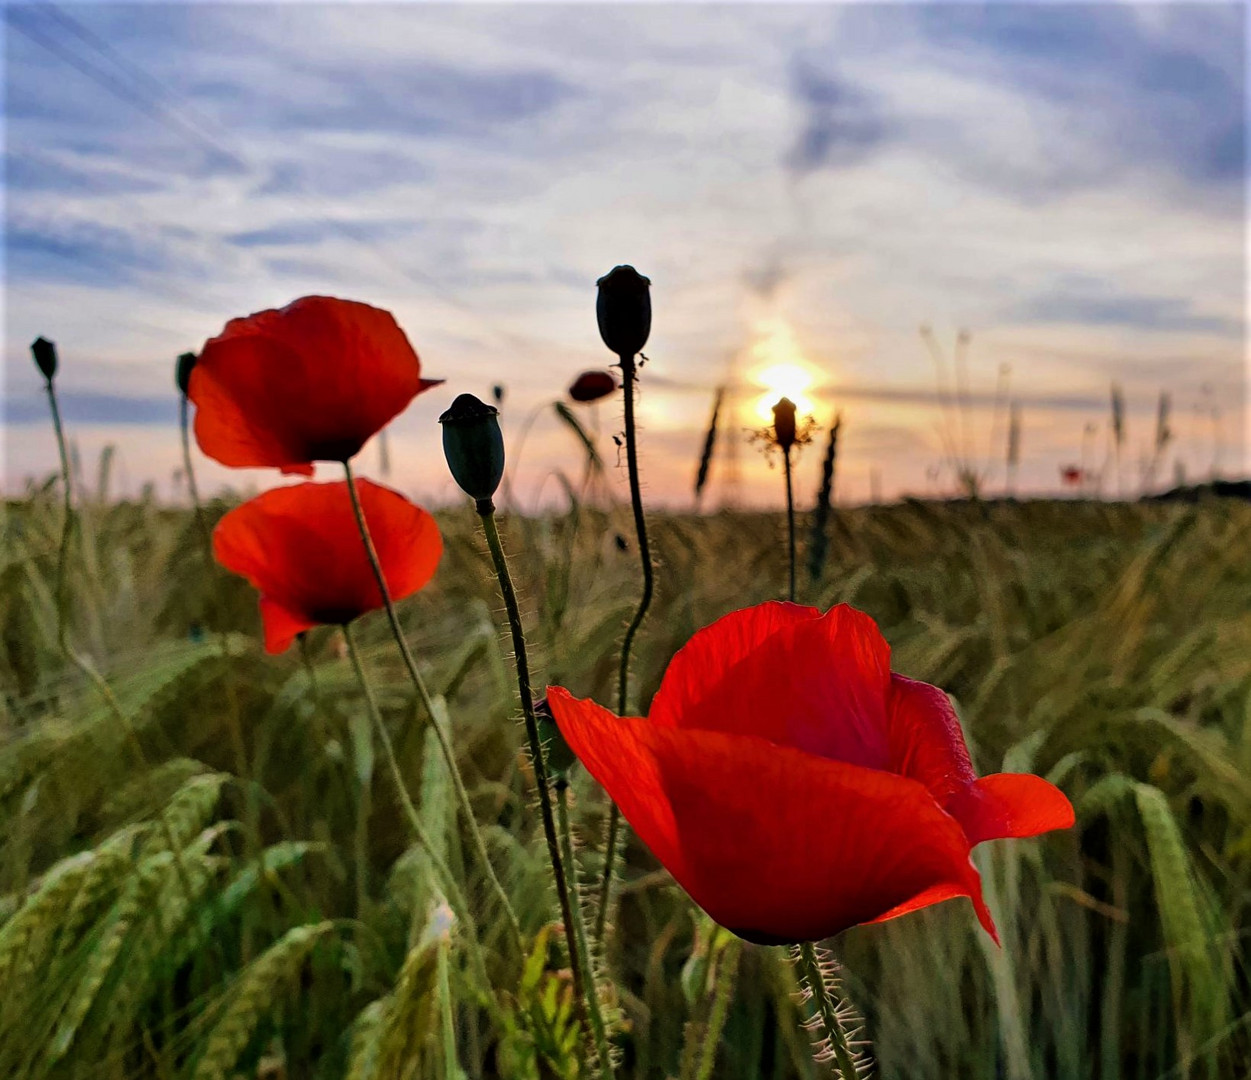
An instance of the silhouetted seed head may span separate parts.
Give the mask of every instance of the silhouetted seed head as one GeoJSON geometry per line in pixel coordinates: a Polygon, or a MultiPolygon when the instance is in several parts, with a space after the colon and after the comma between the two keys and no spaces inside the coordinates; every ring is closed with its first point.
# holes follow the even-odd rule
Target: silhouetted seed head
{"type": "Polygon", "coordinates": [[[619,551],[624,552],[628,551],[629,547],[628,542],[623,534],[618,532],[614,536],[615,545],[619,551]]]}
{"type": "Polygon", "coordinates": [[[617,382],[609,371],[589,371],[581,374],[568,389],[569,396],[573,401],[581,403],[589,403],[611,395],[617,388],[617,382]]]}
{"type": "Polygon", "coordinates": [[[180,392],[185,398],[189,393],[189,382],[192,371],[198,359],[195,353],[186,352],[177,357],[175,372],[176,384],[180,392]]]}
{"type": "Polygon", "coordinates": [[[502,405],[505,395],[505,386],[502,384],[494,384],[492,388],[493,397],[497,405],[502,405]]]}
{"type": "Polygon", "coordinates": [[[479,503],[489,502],[499,485],[503,475],[505,460],[504,444],[498,420],[498,410],[470,394],[461,394],[439,418],[442,428],[444,453],[451,472],[458,485],[479,503]]]}
{"type": "Polygon", "coordinates": [[[34,341],[31,346],[31,351],[36,365],[47,381],[51,383],[57,371],[58,361],[55,344],[41,336],[34,341]]]}
{"type": "Polygon", "coordinates": [[[640,351],[648,339],[651,323],[650,280],[637,272],[631,265],[618,266],[598,280],[597,317],[601,337],[608,348],[619,356],[633,356],[640,351]]]}
{"type": "Polygon", "coordinates": [[[788,397],[782,397],[772,408],[774,419],[774,442],[785,451],[789,450],[796,442],[797,429],[796,420],[796,406],[788,397]]]}

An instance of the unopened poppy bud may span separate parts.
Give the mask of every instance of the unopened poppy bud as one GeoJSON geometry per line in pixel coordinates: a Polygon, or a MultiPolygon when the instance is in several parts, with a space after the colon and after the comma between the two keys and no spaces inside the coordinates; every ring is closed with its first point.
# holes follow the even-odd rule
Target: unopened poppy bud
{"type": "Polygon", "coordinates": [[[492,388],[492,394],[497,405],[502,405],[505,397],[505,386],[502,384],[494,384],[492,388]]]}
{"type": "Polygon", "coordinates": [[[480,504],[489,503],[503,476],[505,456],[502,434],[498,420],[498,410],[470,394],[461,394],[439,418],[443,431],[443,445],[446,460],[457,484],[480,504]]]}
{"type": "Polygon", "coordinates": [[[783,397],[772,407],[774,418],[774,435],[776,444],[786,451],[794,445],[797,433],[796,418],[796,406],[788,397],[783,397]]]}
{"type": "Polygon", "coordinates": [[[50,383],[55,375],[58,367],[58,360],[55,344],[41,336],[34,341],[31,346],[31,351],[36,365],[46,380],[50,383]]]}
{"type": "Polygon", "coordinates": [[[180,392],[185,398],[189,393],[189,382],[192,370],[197,362],[196,353],[186,352],[177,357],[175,373],[177,386],[180,392]]]}
{"type": "Polygon", "coordinates": [[[568,392],[571,399],[576,402],[587,403],[595,401],[610,395],[617,389],[617,384],[612,374],[606,371],[589,371],[581,374],[570,387],[568,392]]]}
{"type": "Polygon", "coordinates": [[[608,348],[619,356],[633,356],[643,348],[649,336],[651,321],[650,280],[637,272],[632,266],[620,265],[598,280],[597,317],[601,337],[608,348]]]}

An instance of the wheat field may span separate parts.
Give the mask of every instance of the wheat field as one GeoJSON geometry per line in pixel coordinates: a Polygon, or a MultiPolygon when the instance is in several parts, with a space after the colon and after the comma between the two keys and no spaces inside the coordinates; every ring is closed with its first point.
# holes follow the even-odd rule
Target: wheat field
{"type": "MultiPolygon", "coordinates": [[[[362,619],[359,634],[406,780],[430,837],[466,887],[463,907],[445,897],[408,829],[335,629],[310,633],[305,653],[263,654],[254,592],[207,560],[203,532],[190,511],[108,499],[105,479],[81,501],[62,598],[72,645],[105,677],[113,705],[63,657],[56,632],[61,505],[53,482],[6,504],[0,577],[0,1077],[195,1080],[262,1077],[438,1080],[577,1077],[577,1034],[518,715],[498,597],[473,513],[441,512],[446,552],[434,582],[400,610],[451,737],[497,869],[524,930],[529,956],[511,956],[502,917],[474,866],[448,780],[381,613],[362,619]]],[[[878,1076],[903,1080],[1231,1078],[1251,1075],[1251,990],[1244,950],[1251,890],[1251,507],[1215,499],[1195,506],[1065,501],[919,503],[835,511],[821,575],[800,574],[800,599],[823,607],[844,600],[872,614],[893,646],[895,670],[942,686],[956,698],[978,771],[1034,771],[1060,785],[1078,809],[1076,829],[975,852],[1004,946],[992,945],[963,899],[832,940],[844,994],[864,1015],[878,1076]]],[[[639,843],[630,841],[601,970],[622,1077],[689,1080],[818,1077],[787,951],[743,943],[703,917],[639,843]]],[[[537,668],[536,680],[611,701],[618,644],[638,590],[628,511],[574,501],[565,513],[501,519],[537,668]]],[[[728,611],[786,591],[785,520],[772,514],[655,515],[658,597],[639,638],[634,669],[640,701],[653,694],[668,659],[696,629],[728,611]]],[[[595,881],[607,803],[588,776],[574,769],[572,809],[583,885],[595,881]]],[[[210,525],[227,503],[206,507],[210,525]]]]}

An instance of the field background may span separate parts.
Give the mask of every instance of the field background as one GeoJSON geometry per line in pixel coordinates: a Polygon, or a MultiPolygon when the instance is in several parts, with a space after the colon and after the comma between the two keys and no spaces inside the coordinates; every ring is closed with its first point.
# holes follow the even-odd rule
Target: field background
{"type": "MultiPolygon", "coordinates": [[[[451,918],[406,827],[335,630],[312,633],[308,657],[263,655],[252,589],[205,562],[202,535],[190,512],[108,500],[105,478],[84,505],[69,564],[71,639],[106,675],[123,713],[121,722],[58,651],[54,584],[61,511],[54,483],[6,506],[0,575],[0,1077],[543,1078],[573,1076],[567,990],[546,925],[555,917],[492,574],[472,513],[441,513],[447,551],[433,585],[400,607],[411,644],[438,692],[495,861],[535,951],[523,974],[463,844],[449,785],[381,614],[361,621],[361,636],[411,791],[453,867],[465,868],[476,928],[451,918]]],[[[817,581],[801,573],[800,598],[819,605],[848,601],[876,617],[893,647],[895,670],[944,686],[957,699],[978,771],[1032,770],[1060,784],[1078,808],[1076,829],[1037,840],[987,844],[975,854],[1004,943],[995,949],[962,900],[834,940],[847,995],[863,1013],[883,1078],[1241,1078],[1251,1060],[1251,998],[1245,954],[1251,860],[1251,508],[1231,500],[1189,506],[1090,502],[912,503],[835,512],[828,563],[817,581]]],[[[614,976],[622,1077],[816,1077],[786,950],[740,944],[704,919],[637,842],[631,843],[604,969],[614,976]]],[[[609,703],[620,635],[639,588],[627,512],[575,505],[567,514],[503,520],[538,674],[609,703]]],[[[784,594],[785,524],[778,515],[655,516],[651,517],[659,563],[657,597],[635,652],[639,697],[649,699],[670,656],[695,629],[732,609],[784,594]]],[[[574,810],[585,879],[594,878],[606,803],[596,787],[575,771],[574,810]]],[[[840,827],[837,807],[814,807],[811,828],[840,827]]]]}

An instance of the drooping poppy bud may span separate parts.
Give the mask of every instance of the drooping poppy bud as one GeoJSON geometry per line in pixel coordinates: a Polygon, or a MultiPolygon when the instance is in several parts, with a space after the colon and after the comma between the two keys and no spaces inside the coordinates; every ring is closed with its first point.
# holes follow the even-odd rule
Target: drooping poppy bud
{"type": "Polygon", "coordinates": [[[632,266],[620,265],[598,280],[597,317],[601,337],[609,349],[619,356],[633,356],[643,348],[649,336],[651,321],[650,280],[637,272],[632,266]]]}
{"type": "Polygon", "coordinates": [[[460,394],[439,418],[442,427],[444,453],[451,472],[458,485],[480,504],[490,501],[503,476],[505,456],[502,434],[498,420],[498,410],[470,394],[460,394]]]}
{"type": "Polygon", "coordinates": [[[196,354],[192,352],[186,352],[177,357],[175,372],[177,388],[184,397],[189,394],[189,382],[192,371],[198,359],[196,354]]]}
{"type": "Polygon", "coordinates": [[[604,371],[588,371],[581,374],[570,387],[568,392],[571,399],[580,403],[588,403],[607,397],[617,389],[617,384],[611,373],[604,371]]]}
{"type": "Polygon", "coordinates": [[[797,435],[796,414],[796,405],[788,397],[782,397],[772,408],[774,419],[774,441],[785,453],[795,444],[797,435]]]}
{"type": "Polygon", "coordinates": [[[54,343],[40,336],[31,344],[31,351],[36,365],[46,380],[50,383],[56,374],[58,363],[56,348],[54,343]]]}

